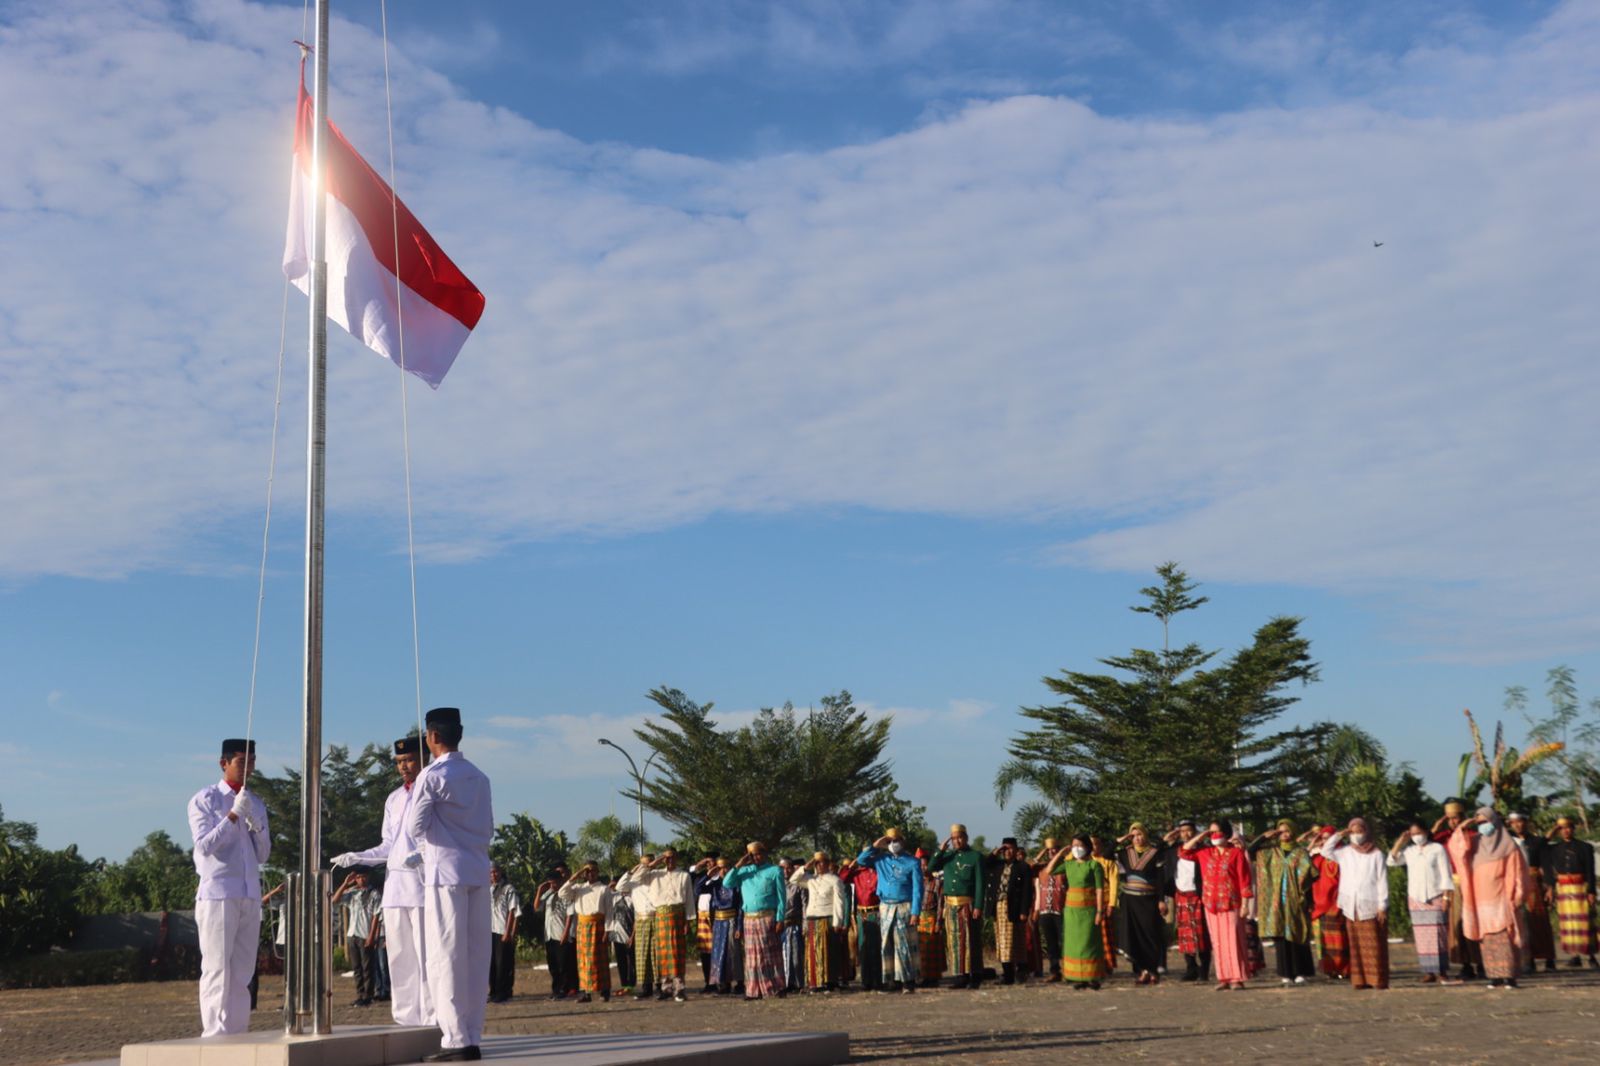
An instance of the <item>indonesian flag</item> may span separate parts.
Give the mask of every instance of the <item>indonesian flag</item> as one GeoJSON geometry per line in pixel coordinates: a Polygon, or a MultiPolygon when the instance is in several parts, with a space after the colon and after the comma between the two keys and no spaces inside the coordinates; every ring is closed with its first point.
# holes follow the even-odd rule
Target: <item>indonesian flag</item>
{"type": "MultiPolygon", "coordinates": [[[[375,351],[437,388],[484,310],[485,297],[454,264],[391,189],[329,121],[325,145],[328,317],[375,351]]],[[[310,291],[313,104],[302,77],[299,92],[289,215],[283,266],[285,275],[304,293],[310,291]]]]}

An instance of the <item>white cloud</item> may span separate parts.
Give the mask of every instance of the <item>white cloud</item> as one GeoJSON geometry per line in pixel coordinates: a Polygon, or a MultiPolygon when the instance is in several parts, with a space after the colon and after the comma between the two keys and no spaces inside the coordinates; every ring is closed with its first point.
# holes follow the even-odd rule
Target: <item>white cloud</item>
{"type": "MultiPolygon", "coordinates": [[[[714,514],[833,507],[1066,520],[1095,531],[1060,548],[1059,560],[1135,571],[1172,556],[1208,580],[1279,581],[1370,595],[1445,655],[1600,643],[1586,531],[1600,520],[1592,412],[1600,395],[1592,253],[1600,228],[1596,197],[1599,15],[1574,4],[1500,51],[1439,48],[1406,56],[1363,100],[1188,120],[1109,119],[1067,99],[1019,97],[972,107],[872,144],[725,164],[615,145],[588,145],[464,97],[436,72],[396,60],[401,192],[488,296],[487,315],[440,393],[411,397],[420,539],[432,559],[475,558],[531,537],[658,528],[714,514]]],[[[12,458],[0,483],[0,575],[109,574],[206,564],[206,534],[260,514],[278,328],[280,238],[298,11],[205,0],[174,21],[167,4],[20,7],[0,35],[0,96],[29,104],[0,112],[11,163],[0,177],[0,241],[15,253],[0,261],[0,446],[12,458]]],[[[341,337],[332,364],[330,495],[341,513],[393,515],[401,504],[396,375],[341,337]]],[[[341,23],[333,114],[382,168],[381,67],[372,35],[341,23]]],[[[288,374],[284,455],[301,436],[298,360],[288,374]]],[[[290,299],[289,349],[298,350],[305,304],[290,299]]],[[[593,722],[575,721],[553,736],[571,746],[593,722]]]]}

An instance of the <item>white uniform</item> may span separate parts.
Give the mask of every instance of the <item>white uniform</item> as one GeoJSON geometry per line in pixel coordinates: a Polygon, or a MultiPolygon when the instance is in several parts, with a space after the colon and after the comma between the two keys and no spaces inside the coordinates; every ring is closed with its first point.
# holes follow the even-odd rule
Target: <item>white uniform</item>
{"type": "Polygon", "coordinates": [[[380,845],[352,855],[353,865],[386,862],[386,877],[383,891],[384,933],[390,972],[392,1018],[397,1024],[410,1026],[435,1025],[435,1014],[426,978],[424,894],[420,867],[407,867],[406,857],[419,850],[406,825],[414,786],[397,788],[386,798],[380,845]]]}
{"type": "Polygon", "coordinates": [[[249,820],[256,828],[251,832],[244,816],[229,820],[237,792],[224,780],[195,794],[188,803],[188,819],[194,843],[193,859],[200,877],[195,912],[202,959],[199,998],[203,1038],[248,1031],[250,1011],[249,986],[256,967],[261,921],[261,895],[259,867],[271,853],[266,809],[258,797],[250,796],[249,820]]]}
{"type": "Polygon", "coordinates": [[[494,829],[489,778],[457,752],[450,752],[432,762],[419,776],[413,786],[407,829],[412,838],[422,843],[427,979],[444,1049],[481,1045],[488,990],[491,951],[489,849],[494,829]]]}

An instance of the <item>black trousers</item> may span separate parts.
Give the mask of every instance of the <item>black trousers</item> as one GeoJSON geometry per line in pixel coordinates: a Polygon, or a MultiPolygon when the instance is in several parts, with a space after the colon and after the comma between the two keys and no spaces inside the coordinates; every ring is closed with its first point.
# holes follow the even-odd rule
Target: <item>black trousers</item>
{"type": "Polygon", "coordinates": [[[368,948],[363,941],[351,939],[347,941],[347,952],[355,977],[358,1001],[371,1001],[375,995],[376,967],[376,948],[368,948]]]}
{"type": "Polygon", "coordinates": [[[1275,957],[1277,973],[1280,978],[1293,979],[1297,977],[1312,978],[1315,974],[1315,965],[1309,943],[1297,943],[1281,938],[1275,940],[1275,957]]]}
{"type": "Polygon", "coordinates": [[[875,915],[871,921],[865,921],[858,918],[857,933],[857,950],[860,982],[863,990],[875,990],[883,987],[880,925],[875,915]]]}
{"type": "Polygon", "coordinates": [[[555,940],[546,940],[545,945],[552,995],[565,995],[575,987],[576,972],[575,951],[572,965],[568,967],[566,946],[563,942],[555,940]]]}
{"type": "Polygon", "coordinates": [[[618,983],[620,988],[632,988],[636,981],[634,953],[632,945],[618,942],[613,944],[613,951],[618,971],[618,983]]]}
{"type": "Polygon", "coordinates": [[[513,994],[516,958],[516,946],[515,939],[508,944],[500,934],[491,934],[489,999],[498,1001],[510,999],[513,994]]]}
{"type": "Polygon", "coordinates": [[[1041,952],[1048,962],[1051,974],[1059,976],[1062,971],[1062,916],[1058,913],[1042,913],[1037,916],[1037,928],[1041,946],[1041,952]]]}

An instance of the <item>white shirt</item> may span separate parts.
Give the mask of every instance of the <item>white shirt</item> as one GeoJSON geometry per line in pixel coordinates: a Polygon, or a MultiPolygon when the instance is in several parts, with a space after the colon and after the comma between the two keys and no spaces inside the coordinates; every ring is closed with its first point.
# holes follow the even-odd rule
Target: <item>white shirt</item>
{"type": "Polygon", "coordinates": [[[624,873],[618,880],[615,887],[616,893],[628,895],[636,914],[649,915],[653,914],[655,909],[655,895],[651,883],[643,878],[644,871],[635,868],[624,873]]]}
{"type": "Polygon", "coordinates": [[[1409,843],[1397,859],[1391,856],[1386,862],[1389,867],[1405,866],[1407,870],[1407,892],[1408,900],[1421,904],[1429,903],[1453,887],[1451,869],[1446,849],[1439,843],[1430,840],[1420,847],[1409,843]]]}
{"type": "Polygon", "coordinates": [[[1335,847],[1336,837],[1330,837],[1321,850],[1324,857],[1339,864],[1338,906],[1343,916],[1359,921],[1372,920],[1379,913],[1388,911],[1389,892],[1386,855],[1382,849],[1375,847],[1367,853],[1347,845],[1335,847]]]}
{"type": "Polygon", "coordinates": [[[631,944],[633,934],[634,912],[632,901],[628,892],[613,889],[611,903],[611,911],[606,923],[607,934],[610,941],[619,944],[631,944]]]}
{"type": "Polygon", "coordinates": [[[566,902],[561,899],[558,891],[551,891],[543,894],[536,909],[542,909],[544,913],[545,940],[563,942],[567,939],[570,913],[566,902]]]}
{"type": "Polygon", "coordinates": [[[372,924],[379,907],[379,894],[368,887],[347,892],[344,899],[347,910],[345,929],[347,938],[365,942],[372,930],[372,924]]]}
{"type": "Polygon", "coordinates": [[[245,898],[259,900],[261,896],[259,867],[270,855],[270,838],[266,809],[259,797],[250,794],[251,818],[258,829],[253,834],[247,829],[243,815],[234,821],[228,818],[235,800],[235,791],[223,780],[196,793],[188,803],[188,820],[194,842],[193,859],[200,878],[196,896],[197,901],[245,898]]]}
{"type": "Polygon", "coordinates": [[[609,920],[613,904],[611,887],[599,882],[591,883],[574,882],[563,886],[559,889],[559,897],[570,909],[571,913],[581,916],[599,916],[609,920]]]}
{"type": "Polygon", "coordinates": [[[490,909],[491,915],[491,931],[498,936],[503,936],[506,932],[511,915],[521,916],[520,897],[515,887],[508,881],[503,880],[492,887],[490,909]]]}
{"type": "Polygon", "coordinates": [[[696,905],[693,878],[688,872],[678,869],[655,868],[640,874],[640,880],[650,887],[650,897],[657,909],[675,905],[684,905],[686,915],[696,913],[696,905]]]}
{"type": "Polygon", "coordinates": [[[847,888],[841,879],[832,873],[814,874],[803,866],[795,869],[789,879],[789,884],[806,887],[808,893],[805,915],[806,919],[827,918],[835,929],[845,928],[849,896],[847,888]]]}
{"type": "Polygon", "coordinates": [[[1195,860],[1183,858],[1180,856],[1177,861],[1175,869],[1174,881],[1177,890],[1188,893],[1198,892],[1198,865],[1195,860]]]}
{"type": "Polygon", "coordinates": [[[494,828],[489,778],[458,752],[449,752],[427,765],[414,783],[407,829],[412,838],[422,843],[423,883],[430,886],[489,886],[490,859],[488,851],[494,828]]]}
{"type": "Polygon", "coordinates": [[[407,827],[408,808],[416,783],[411,790],[401,786],[392,791],[385,802],[380,845],[353,854],[359,865],[386,861],[386,876],[381,904],[386,908],[423,907],[423,889],[420,869],[406,866],[404,859],[418,849],[407,827]]]}

